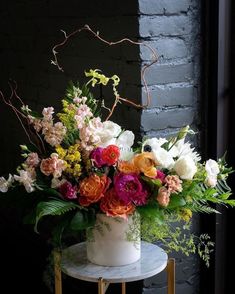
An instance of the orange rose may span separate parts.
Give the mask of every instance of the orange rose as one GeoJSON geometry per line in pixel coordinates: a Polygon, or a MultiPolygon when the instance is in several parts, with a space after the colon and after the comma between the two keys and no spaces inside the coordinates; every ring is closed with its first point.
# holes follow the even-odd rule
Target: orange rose
{"type": "Polygon", "coordinates": [[[88,206],[92,203],[98,202],[104,195],[105,192],[108,188],[111,182],[111,181],[106,175],[100,176],[96,174],[92,174],[92,175],[82,180],[79,185],[79,194],[80,192],[79,203],[83,206],[88,206]]]}
{"type": "Polygon", "coordinates": [[[118,164],[118,170],[123,173],[127,174],[134,173],[139,174],[140,172],[140,171],[133,163],[133,162],[124,161],[120,161],[118,164]]]}
{"type": "Polygon", "coordinates": [[[133,213],[135,209],[135,207],[130,201],[130,203],[126,205],[121,199],[119,199],[116,193],[114,188],[112,188],[105,193],[105,197],[101,199],[100,207],[103,212],[107,214],[106,215],[114,217],[117,216],[122,217],[126,219],[128,215],[133,213]]]}
{"type": "Polygon", "coordinates": [[[154,159],[153,154],[149,152],[142,152],[142,153],[135,155],[133,159],[133,163],[137,169],[138,168],[145,176],[152,178],[155,178],[157,174],[157,171],[155,167],[156,163],[154,159]]]}

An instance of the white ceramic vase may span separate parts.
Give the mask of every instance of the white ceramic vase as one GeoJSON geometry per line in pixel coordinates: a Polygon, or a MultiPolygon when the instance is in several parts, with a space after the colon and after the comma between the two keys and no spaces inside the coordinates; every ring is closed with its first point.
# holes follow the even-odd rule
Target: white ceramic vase
{"type": "Polygon", "coordinates": [[[135,262],[139,260],[141,252],[140,248],[140,218],[138,214],[130,215],[127,220],[119,217],[110,217],[103,214],[97,214],[96,222],[94,228],[90,229],[87,233],[87,257],[89,261],[95,264],[105,266],[120,266],[130,264],[135,262]]]}

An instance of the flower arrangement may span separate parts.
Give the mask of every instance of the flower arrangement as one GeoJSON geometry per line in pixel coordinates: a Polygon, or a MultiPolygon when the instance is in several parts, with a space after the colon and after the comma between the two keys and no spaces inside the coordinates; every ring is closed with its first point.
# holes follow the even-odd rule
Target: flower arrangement
{"type": "MultiPolygon", "coordinates": [[[[196,250],[195,236],[193,234],[185,235],[184,230],[188,228],[193,212],[199,212],[208,213],[217,212],[212,204],[235,205],[235,201],[229,199],[231,192],[226,180],[232,169],[226,166],[224,159],[217,161],[210,159],[204,163],[200,163],[200,157],[189,142],[185,142],[186,135],[194,133],[187,126],[180,130],[177,136],[168,139],[162,138],[156,138],[144,139],[134,150],[133,146],[135,137],[132,131],[124,130],[117,124],[111,120],[101,121],[99,103],[91,94],[88,87],[91,82],[93,86],[98,83],[106,84],[111,79],[114,89],[118,84],[119,78],[115,76],[108,78],[95,69],[85,74],[90,78],[87,84],[81,87],[71,84],[62,102],[62,111],[54,115],[54,107],[44,108],[41,114],[32,111],[28,106],[23,104],[20,110],[28,122],[37,144],[32,140],[29,146],[21,146],[22,154],[24,161],[17,169],[15,174],[0,178],[0,189],[3,193],[21,186],[32,195],[37,191],[37,198],[28,199],[34,203],[30,210],[30,222],[35,224],[35,231],[38,231],[38,223],[47,217],[52,216],[58,219],[52,223],[51,235],[55,242],[59,242],[63,231],[69,228],[73,230],[83,229],[93,226],[97,213],[103,213],[111,217],[120,217],[125,219],[136,211],[140,213],[142,225],[142,237],[147,240],[160,239],[172,249],[183,251],[187,254],[196,250]],[[171,226],[176,221],[185,223],[181,226],[171,226]]],[[[202,235],[207,242],[206,249],[209,253],[211,244],[207,235],[202,235]]]]}
{"type": "MultiPolygon", "coordinates": [[[[193,213],[217,213],[215,204],[235,206],[235,200],[230,200],[231,190],[226,181],[232,169],[227,167],[224,157],[217,161],[210,159],[202,163],[200,156],[194,149],[189,142],[185,141],[187,135],[194,135],[193,131],[187,126],[181,129],[177,135],[171,138],[145,138],[138,145],[134,144],[135,138],[134,133],[129,130],[123,130],[121,126],[109,119],[117,103],[121,101],[128,101],[118,94],[117,87],[120,81],[118,76],[107,77],[98,70],[91,70],[85,74],[89,79],[87,83],[82,86],[71,83],[62,102],[62,111],[55,113],[54,107],[45,107],[40,114],[32,110],[14,93],[22,105],[19,110],[6,100],[0,91],[1,96],[5,103],[11,107],[19,119],[29,139],[29,145],[21,145],[22,156],[24,160],[15,173],[5,177],[0,177],[0,192],[5,193],[11,190],[21,193],[20,199],[24,205],[26,217],[25,221],[34,225],[35,232],[40,232],[45,228],[54,245],[58,247],[62,239],[63,233],[87,229],[93,227],[98,213],[102,213],[112,217],[120,217],[126,219],[137,211],[140,215],[141,221],[141,238],[148,241],[160,240],[167,249],[181,251],[186,254],[198,252],[208,265],[209,254],[212,249],[213,244],[207,234],[203,234],[199,237],[192,233],[190,226],[193,213]],[[101,85],[105,86],[112,82],[115,101],[107,119],[101,120],[101,108],[107,108],[103,102],[94,98],[89,86],[101,85]],[[27,129],[22,122],[22,117],[26,121],[27,129]]],[[[55,50],[59,45],[54,47],[55,64],[60,68],[55,50]]],[[[63,44],[70,38],[66,36],[63,44]]],[[[89,27],[84,28],[91,31],[89,27]]],[[[102,38],[97,34],[97,38],[102,38]]],[[[136,105],[129,101],[131,105],[136,105]]]]}

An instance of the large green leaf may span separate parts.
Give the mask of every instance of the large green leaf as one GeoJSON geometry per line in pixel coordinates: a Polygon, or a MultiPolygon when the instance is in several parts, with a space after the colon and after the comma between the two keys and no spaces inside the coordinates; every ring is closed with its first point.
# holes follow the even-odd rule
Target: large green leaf
{"type": "Polygon", "coordinates": [[[169,209],[173,209],[179,207],[185,206],[186,204],[186,202],[184,198],[180,195],[174,194],[176,195],[172,195],[170,201],[170,202],[167,208],[169,209]]]}
{"type": "Polygon", "coordinates": [[[83,209],[80,206],[72,202],[68,202],[61,200],[55,200],[54,199],[47,201],[39,202],[36,209],[36,219],[34,229],[37,233],[37,227],[39,220],[41,220],[42,217],[50,215],[53,216],[58,216],[66,213],[74,209],[79,209],[77,208],[83,209]]]}
{"type": "Polygon", "coordinates": [[[72,219],[70,224],[70,228],[73,230],[78,231],[76,230],[81,230],[85,229],[94,225],[95,221],[95,214],[90,213],[83,211],[77,211],[73,218],[72,219]]]}

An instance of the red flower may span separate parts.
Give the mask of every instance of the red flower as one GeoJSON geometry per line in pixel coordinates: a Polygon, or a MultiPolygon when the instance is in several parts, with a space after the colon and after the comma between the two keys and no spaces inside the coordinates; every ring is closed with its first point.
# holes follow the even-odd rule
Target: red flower
{"type": "Polygon", "coordinates": [[[115,145],[110,145],[108,146],[102,150],[101,156],[102,160],[106,164],[110,166],[110,165],[114,165],[118,160],[120,155],[120,151],[118,147],[115,145]]]}

